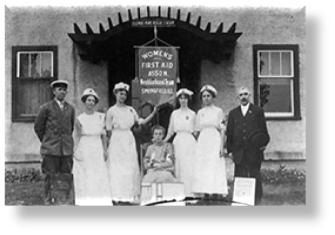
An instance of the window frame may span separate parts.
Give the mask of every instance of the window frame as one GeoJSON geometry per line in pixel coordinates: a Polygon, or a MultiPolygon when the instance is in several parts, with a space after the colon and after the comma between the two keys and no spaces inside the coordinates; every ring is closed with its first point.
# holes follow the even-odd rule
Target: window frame
{"type": "Polygon", "coordinates": [[[281,79],[290,79],[292,99],[291,101],[292,109],[292,113],[271,113],[265,113],[266,120],[301,120],[300,97],[300,82],[299,59],[299,45],[295,44],[254,44],[253,47],[253,58],[254,80],[254,102],[256,105],[260,105],[259,94],[259,84],[261,79],[274,79],[279,77],[281,79]],[[260,68],[258,59],[258,55],[260,51],[267,52],[288,52],[288,51],[292,52],[293,59],[291,62],[293,75],[286,75],[282,76],[274,75],[267,76],[263,75],[259,76],[260,68]]]}
{"type": "MultiPolygon", "coordinates": [[[[58,79],[58,46],[45,46],[13,46],[12,49],[12,122],[34,122],[37,114],[28,115],[24,115],[18,111],[20,99],[19,92],[21,81],[19,80],[23,80],[26,82],[30,82],[38,80],[47,80],[51,83],[53,81],[58,79]],[[53,56],[52,60],[53,68],[52,75],[49,77],[18,77],[19,73],[18,72],[19,66],[18,62],[19,62],[18,56],[20,52],[36,52],[38,53],[47,51],[52,52],[53,56]]],[[[50,89],[50,97],[52,97],[52,92],[50,89]]]]}

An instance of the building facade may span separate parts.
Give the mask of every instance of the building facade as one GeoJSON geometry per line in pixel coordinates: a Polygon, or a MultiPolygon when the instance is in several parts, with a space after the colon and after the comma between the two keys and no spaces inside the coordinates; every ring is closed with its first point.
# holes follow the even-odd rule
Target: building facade
{"type": "MultiPolygon", "coordinates": [[[[305,10],[257,8],[232,8],[136,6],[132,7],[112,6],[98,7],[17,7],[7,8],[5,14],[5,58],[6,104],[5,124],[6,128],[6,163],[35,162],[40,160],[39,149],[40,143],[33,130],[33,125],[39,106],[53,97],[49,85],[53,80],[62,79],[69,81],[67,101],[75,106],[77,116],[85,109],[80,99],[83,89],[90,87],[95,89],[101,98],[97,108],[102,111],[113,105],[114,99],[112,90],[115,83],[122,81],[132,85],[136,74],[135,46],[143,45],[154,37],[154,23],[159,38],[170,44],[179,48],[179,87],[186,87],[196,92],[191,106],[196,112],[201,106],[199,92],[202,85],[209,84],[217,88],[218,92],[215,102],[226,114],[237,105],[236,88],[246,86],[253,92],[252,101],[265,109],[271,141],[265,152],[265,159],[269,161],[282,162],[298,161],[305,162],[306,158],[305,145],[306,127],[306,78],[305,57],[306,51],[305,10]]],[[[162,109],[161,122],[168,121],[168,117],[162,109]]],[[[135,105],[134,97],[129,98],[128,103],[135,105]]]]}

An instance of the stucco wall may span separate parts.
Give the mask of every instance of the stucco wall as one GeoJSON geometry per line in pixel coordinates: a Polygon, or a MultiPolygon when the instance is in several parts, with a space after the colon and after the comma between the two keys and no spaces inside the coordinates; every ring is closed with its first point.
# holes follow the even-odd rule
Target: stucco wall
{"type": "Polygon", "coordinates": [[[70,81],[70,85],[68,88],[67,101],[74,105],[76,109],[76,114],[79,115],[84,109],[80,97],[84,89],[90,87],[95,89],[100,96],[101,99],[96,109],[103,107],[108,107],[108,89],[107,68],[106,63],[102,62],[98,64],[94,64],[80,60],[77,50],[72,41],[66,33],[73,33],[73,23],[76,22],[83,25],[87,22],[94,22],[107,21],[107,17],[111,17],[111,12],[107,13],[107,8],[103,17],[100,13],[101,9],[96,9],[91,12],[89,8],[81,8],[31,7],[25,8],[15,7],[6,10],[5,20],[6,26],[5,54],[6,62],[5,68],[6,78],[6,161],[35,160],[39,159],[39,149],[40,143],[34,132],[32,123],[11,123],[11,67],[11,50],[12,46],[17,46],[56,45],[58,48],[58,58],[59,78],[70,81]],[[96,16],[100,17],[97,20],[96,16]]]}
{"type": "MultiPolygon", "coordinates": [[[[5,20],[5,65],[6,87],[6,161],[37,158],[39,154],[39,142],[33,131],[33,123],[11,123],[11,47],[19,45],[58,45],[59,63],[59,78],[69,80],[71,84],[68,90],[67,100],[75,105],[77,114],[84,110],[80,100],[80,95],[85,88],[90,87],[95,88],[101,98],[98,108],[107,107],[109,94],[108,87],[107,65],[104,61],[97,65],[79,59],[77,49],[66,33],[73,33],[73,23],[77,23],[81,29],[85,31],[85,23],[89,23],[93,30],[97,33],[100,21],[108,29],[107,17],[111,18],[114,24],[118,24],[117,13],[121,12],[124,21],[128,20],[127,9],[131,9],[133,13],[133,18],[137,18],[137,7],[87,7],[63,8],[49,7],[39,8],[35,7],[27,8],[12,7],[6,9],[5,20]]],[[[209,83],[214,85],[220,91],[216,102],[227,113],[233,107],[237,105],[234,89],[242,84],[247,86],[253,90],[253,81],[252,44],[299,44],[300,54],[300,71],[301,121],[269,121],[268,125],[272,140],[267,150],[267,157],[305,158],[305,67],[305,11],[297,12],[279,9],[252,9],[234,8],[228,9],[195,7],[189,8],[181,7],[181,19],[185,20],[188,11],[192,12],[191,24],[195,24],[198,16],[202,16],[201,28],[205,28],[208,22],[212,23],[212,32],[223,22],[225,32],[234,22],[238,23],[235,31],[243,33],[237,42],[234,54],[230,60],[216,64],[203,60],[201,70],[201,84],[209,83]]],[[[172,7],[171,16],[175,18],[178,7],[172,7]]],[[[146,7],[142,6],[141,17],[146,16],[146,7]]],[[[167,8],[162,7],[162,16],[166,15],[167,8]]],[[[155,15],[156,10],[151,6],[151,15],[155,15]]]]}
{"type": "Polygon", "coordinates": [[[252,46],[255,44],[298,44],[300,53],[299,55],[300,67],[300,86],[301,112],[302,120],[294,121],[268,121],[268,127],[271,137],[271,141],[266,150],[266,159],[305,159],[305,153],[306,97],[305,88],[306,77],[305,70],[305,33],[305,11],[294,12],[289,10],[282,10],[238,9],[227,12],[217,13],[215,18],[221,18],[229,25],[234,22],[237,22],[237,32],[243,32],[242,36],[238,39],[233,58],[228,61],[224,61],[219,64],[214,64],[207,61],[203,61],[202,66],[202,84],[208,83],[214,85],[220,92],[217,98],[217,103],[227,114],[232,107],[238,106],[238,101],[236,98],[235,89],[242,85],[249,87],[253,92],[253,57],[252,46]]]}
{"type": "Polygon", "coordinates": [[[78,59],[75,67],[77,68],[78,72],[74,77],[74,86],[75,87],[74,103],[77,109],[77,115],[84,111],[84,106],[81,100],[81,96],[83,91],[87,88],[92,88],[96,91],[99,96],[100,100],[96,107],[96,111],[102,108],[108,108],[108,94],[109,96],[108,86],[107,67],[106,62],[102,62],[98,64],[93,64],[89,62],[78,59]]]}

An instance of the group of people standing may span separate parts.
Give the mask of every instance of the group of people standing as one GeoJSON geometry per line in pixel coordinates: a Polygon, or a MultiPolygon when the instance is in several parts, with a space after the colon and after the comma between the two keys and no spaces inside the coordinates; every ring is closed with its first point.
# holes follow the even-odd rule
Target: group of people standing
{"type": "MultiPolygon", "coordinates": [[[[144,119],[139,116],[134,108],[125,104],[129,90],[129,84],[119,83],[115,85],[113,92],[116,98],[116,103],[108,109],[106,114],[95,111],[95,106],[99,101],[99,97],[93,89],[89,88],[84,91],[81,99],[85,106],[85,112],[75,118],[74,108],[65,101],[68,83],[62,80],[57,80],[51,84],[55,98],[41,107],[35,122],[35,130],[41,142],[42,170],[46,175],[57,173],[71,173],[73,167],[75,198],[77,205],[108,205],[120,203],[130,203],[139,199],[140,193],[141,177],[135,139],[131,130],[134,125],[145,125],[154,117],[159,108],[155,106],[152,113],[144,119]],[[74,130],[74,141],[71,135],[74,130]]],[[[172,112],[167,133],[163,141],[165,144],[173,137],[173,153],[175,161],[175,176],[177,180],[184,183],[187,197],[209,197],[219,195],[226,196],[228,192],[225,157],[232,157],[235,163],[235,176],[250,177],[256,178],[256,204],[260,203],[262,192],[260,177],[260,166],[263,159],[263,152],[269,139],[263,110],[249,102],[250,93],[248,89],[243,87],[237,92],[242,105],[231,111],[228,117],[228,124],[225,119],[225,115],[221,108],[214,105],[217,90],[212,86],[206,85],[199,91],[204,106],[196,113],[188,107],[188,103],[194,93],[186,88],[179,89],[176,94],[180,107],[172,112]]],[[[49,193],[50,181],[46,176],[45,185],[45,204],[51,204],[51,197],[49,193]]]]}
{"type": "Polygon", "coordinates": [[[175,133],[176,135],[173,141],[176,163],[176,175],[177,179],[184,183],[187,197],[198,197],[209,196],[209,194],[215,194],[228,195],[225,160],[223,156],[224,152],[223,139],[225,131],[224,120],[225,116],[221,108],[215,106],[214,102],[217,92],[213,86],[207,85],[200,90],[200,94],[203,104],[203,108],[199,110],[197,114],[188,107],[188,103],[194,93],[185,88],[178,91],[176,95],[177,99],[180,104],[180,108],[172,112],[167,133],[165,140],[169,140],[175,133]]]}

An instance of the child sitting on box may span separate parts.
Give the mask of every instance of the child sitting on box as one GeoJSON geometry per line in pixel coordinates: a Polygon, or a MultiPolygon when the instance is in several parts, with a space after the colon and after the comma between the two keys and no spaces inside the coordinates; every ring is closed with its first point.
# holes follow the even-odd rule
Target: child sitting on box
{"type": "Polygon", "coordinates": [[[164,142],[163,139],[165,135],[165,128],[161,126],[154,126],[152,129],[153,140],[153,144],[149,145],[147,149],[144,160],[144,169],[147,171],[142,180],[143,183],[164,183],[177,182],[173,175],[174,171],[174,166],[173,147],[171,143],[164,142]]]}

